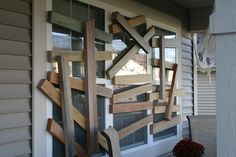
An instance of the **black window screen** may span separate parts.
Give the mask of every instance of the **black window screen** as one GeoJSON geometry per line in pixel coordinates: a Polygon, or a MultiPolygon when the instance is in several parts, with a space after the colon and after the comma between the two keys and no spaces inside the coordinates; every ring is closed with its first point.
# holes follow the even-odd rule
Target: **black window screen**
{"type": "MultiPolygon", "coordinates": [[[[52,0],[52,10],[56,12],[75,19],[81,22],[84,22],[89,19],[95,19],[95,27],[104,30],[104,10],[90,5],[79,2],[75,0],[52,0]]],[[[69,30],[59,26],[53,24],[52,40],[53,38],[53,50],[78,50],[82,51],[84,48],[83,35],[77,32],[73,32],[69,30]]],[[[74,106],[86,117],[86,109],[85,98],[84,93],[76,90],[72,90],[72,101],[74,106]]],[[[103,130],[105,127],[105,107],[104,109],[105,100],[103,97],[97,96],[98,112],[98,124],[99,130],[103,130]]],[[[76,77],[80,79],[84,79],[84,62],[71,62],[70,64],[71,72],[71,76],[76,77]]],[[[75,123],[76,140],[82,147],[86,148],[86,133],[80,126],[75,123]]],[[[53,138],[53,157],[64,157],[65,155],[64,149],[64,145],[57,140],[53,138]]],[[[105,61],[98,61],[96,68],[96,76],[100,78],[105,78],[105,61]]],[[[61,109],[55,105],[53,105],[53,117],[62,127],[62,116],[61,109]]],[[[95,49],[99,51],[105,51],[105,44],[99,41],[95,41],[95,49]]],[[[54,71],[57,71],[57,64],[53,64],[54,71]]]]}

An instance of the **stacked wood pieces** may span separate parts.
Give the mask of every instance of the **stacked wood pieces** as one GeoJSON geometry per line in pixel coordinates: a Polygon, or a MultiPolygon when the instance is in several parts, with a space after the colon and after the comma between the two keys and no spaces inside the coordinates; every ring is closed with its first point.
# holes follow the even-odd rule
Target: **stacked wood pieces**
{"type": "Polygon", "coordinates": [[[98,125],[97,114],[96,107],[97,109],[96,95],[111,98],[113,90],[96,84],[96,69],[95,65],[96,61],[107,60],[112,60],[112,52],[99,51],[95,53],[95,43],[94,45],[95,38],[104,42],[111,43],[112,35],[95,28],[94,27],[94,21],[87,21],[84,26],[81,22],[54,12],[48,12],[49,22],[66,28],[76,32],[84,33],[85,45],[85,51],[48,51],[48,62],[57,62],[58,64],[59,73],[53,72],[48,72],[47,79],[42,79],[37,87],[56,105],[62,108],[63,118],[63,129],[58,123],[52,119],[48,119],[47,131],[60,141],[65,144],[65,152],[67,157],[76,156],[86,157],[92,155],[97,152],[98,147],[98,143],[107,151],[109,152],[108,145],[108,139],[107,139],[97,131],[98,125]],[[82,92],[86,95],[87,111],[86,117],[81,114],[72,104],[71,89],[77,90],[82,92]],[[68,62],[72,61],[84,61],[85,67],[85,79],[83,80],[79,78],[69,77],[69,69],[68,62]],[[74,122],[87,132],[87,151],[75,141],[74,122]],[[61,89],[58,89],[58,84],[61,89]]]}

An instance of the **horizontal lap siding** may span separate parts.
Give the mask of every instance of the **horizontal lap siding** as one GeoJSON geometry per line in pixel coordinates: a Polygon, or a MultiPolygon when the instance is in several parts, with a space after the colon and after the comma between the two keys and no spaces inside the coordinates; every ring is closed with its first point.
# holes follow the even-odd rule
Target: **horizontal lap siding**
{"type": "Polygon", "coordinates": [[[198,90],[197,96],[198,100],[198,115],[216,115],[216,95],[215,80],[216,76],[215,75],[215,71],[211,72],[211,77],[210,77],[205,73],[198,72],[198,86],[197,90],[198,90]]]}
{"type": "Polygon", "coordinates": [[[191,115],[193,115],[194,96],[193,84],[194,86],[193,78],[194,80],[193,73],[193,48],[192,39],[186,37],[182,37],[182,46],[181,44],[182,52],[182,84],[184,91],[185,89],[186,94],[183,96],[182,103],[183,127],[183,137],[187,137],[189,136],[189,132],[188,123],[186,117],[186,116],[191,115]]]}
{"type": "Polygon", "coordinates": [[[32,124],[32,116],[31,112],[32,108],[31,101],[31,91],[32,85],[31,74],[32,64],[31,66],[32,29],[31,18],[32,12],[31,5],[31,1],[27,0],[12,0],[8,1],[4,0],[0,0],[1,5],[0,6],[0,156],[7,157],[30,157],[32,152],[31,146],[32,140],[31,128],[32,124]]]}

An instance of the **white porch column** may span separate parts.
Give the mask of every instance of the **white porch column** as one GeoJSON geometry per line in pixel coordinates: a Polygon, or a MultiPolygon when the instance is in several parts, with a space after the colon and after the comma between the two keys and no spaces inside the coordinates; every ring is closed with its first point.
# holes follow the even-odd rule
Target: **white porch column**
{"type": "Polygon", "coordinates": [[[210,20],[210,30],[212,34],[215,34],[216,38],[216,90],[217,96],[216,100],[217,110],[217,157],[230,157],[235,156],[236,152],[236,0],[215,0],[215,12],[211,15],[210,20]]]}

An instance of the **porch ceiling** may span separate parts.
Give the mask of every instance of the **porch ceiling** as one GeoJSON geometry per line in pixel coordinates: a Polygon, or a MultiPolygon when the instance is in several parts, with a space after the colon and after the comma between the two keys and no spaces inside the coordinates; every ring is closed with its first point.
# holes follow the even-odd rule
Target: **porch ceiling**
{"type": "MultiPolygon", "coordinates": [[[[189,8],[195,8],[206,7],[213,6],[214,2],[214,0],[170,0],[177,4],[181,5],[182,7],[189,8]]],[[[154,1],[156,0],[152,0],[154,1]]]]}

